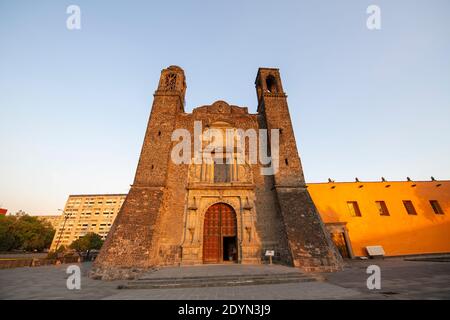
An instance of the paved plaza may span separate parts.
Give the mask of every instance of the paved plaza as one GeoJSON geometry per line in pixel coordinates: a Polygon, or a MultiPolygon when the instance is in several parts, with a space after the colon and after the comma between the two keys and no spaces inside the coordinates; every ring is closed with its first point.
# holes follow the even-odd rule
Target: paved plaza
{"type": "MultiPolygon", "coordinates": [[[[0,270],[0,299],[155,299],[159,300],[174,299],[224,299],[228,300],[251,299],[450,299],[450,262],[406,261],[400,258],[393,259],[347,262],[346,268],[341,272],[317,275],[315,281],[309,282],[221,287],[210,287],[167,289],[117,289],[129,281],[103,281],[88,279],[87,274],[91,267],[89,263],[80,264],[82,272],[81,290],[68,290],[66,286],[66,271],[67,265],[37,267],[0,270]],[[366,270],[371,263],[381,267],[381,290],[369,290],[366,286],[367,275],[366,270]]],[[[259,273],[264,274],[290,272],[296,269],[282,266],[210,265],[208,266],[182,267],[168,267],[143,276],[147,278],[187,277],[225,275],[242,275],[259,273]]]]}

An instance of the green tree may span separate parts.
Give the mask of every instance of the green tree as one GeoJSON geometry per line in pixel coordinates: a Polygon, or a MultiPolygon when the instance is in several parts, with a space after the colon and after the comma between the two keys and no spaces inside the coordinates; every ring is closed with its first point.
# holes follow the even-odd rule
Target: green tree
{"type": "Polygon", "coordinates": [[[98,250],[102,247],[103,243],[101,236],[95,233],[89,233],[82,237],[81,237],[73,242],[70,246],[70,248],[75,250],[80,256],[81,257],[83,253],[86,253],[86,260],[89,260],[89,256],[91,251],[94,250],[98,250]]]}
{"type": "Polygon", "coordinates": [[[51,225],[47,222],[43,222],[36,217],[32,217],[24,214],[24,215],[9,216],[0,218],[0,250],[7,251],[19,249],[29,251],[42,251],[42,250],[50,247],[55,231],[51,225]]]}
{"type": "Polygon", "coordinates": [[[0,215],[0,251],[9,251],[20,248],[20,239],[16,235],[14,231],[14,226],[16,222],[17,218],[14,216],[4,216],[0,215]]]}
{"type": "Polygon", "coordinates": [[[33,250],[41,251],[44,249],[49,248],[53,239],[55,232],[52,226],[48,222],[42,221],[35,217],[25,215],[19,217],[17,222],[14,228],[17,236],[20,240],[22,249],[28,251],[35,251],[33,250]]]}

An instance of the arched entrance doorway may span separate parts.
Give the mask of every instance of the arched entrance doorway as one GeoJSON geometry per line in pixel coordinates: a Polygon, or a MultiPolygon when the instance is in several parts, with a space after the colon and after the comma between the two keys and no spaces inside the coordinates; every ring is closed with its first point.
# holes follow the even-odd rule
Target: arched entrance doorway
{"type": "Polygon", "coordinates": [[[238,258],[237,245],[237,230],[236,213],[232,207],[224,203],[217,203],[208,208],[204,218],[203,241],[203,263],[237,262],[238,258]]]}

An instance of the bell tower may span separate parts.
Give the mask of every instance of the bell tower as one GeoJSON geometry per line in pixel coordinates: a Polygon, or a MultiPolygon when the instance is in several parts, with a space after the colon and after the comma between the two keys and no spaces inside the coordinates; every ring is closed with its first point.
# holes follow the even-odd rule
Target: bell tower
{"type": "Polygon", "coordinates": [[[297,147],[287,101],[287,96],[283,90],[279,69],[269,68],[259,68],[255,82],[258,101],[258,113],[263,116],[269,134],[272,129],[279,129],[279,169],[274,175],[274,184],[273,189],[276,194],[281,218],[285,229],[285,233],[289,247],[290,257],[287,259],[292,261],[295,266],[308,270],[335,270],[341,267],[342,259],[336,249],[306,188],[302,166],[297,147]]]}
{"type": "Polygon", "coordinates": [[[171,96],[171,95],[178,96],[180,100],[182,109],[181,111],[184,112],[184,108],[186,87],[185,75],[183,69],[177,66],[171,66],[162,70],[158,87],[155,93],[155,96],[161,95],[171,96]]]}
{"type": "Polygon", "coordinates": [[[172,133],[175,129],[177,115],[184,112],[186,84],[184,72],[179,66],[171,66],[162,70],[158,86],[154,94],[154,99],[133,184],[120,210],[104,244],[95,262],[93,272],[96,276],[104,279],[113,278],[121,278],[129,276],[130,268],[141,269],[157,264],[157,250],[159,242],[159,234],[164,203],[164,196],[167,189],[167,179],[172,145],[171,138],[172,133]]]}
{"type": "Polygon", "coordinates": [[[134,186],[165,186],[165,182],[171,149],[171,135],[175,128],[176,118],[177,114],[184,113],[184,109],[186,86],[184,71],[179,66],[171,66],[162,70],[157,89],[154,94],[154,99],[151,112],[137,169],[134,182],[134,186]],[[158,152],[153,151],[158,150],[158,152]]]}
{"type": "Polygon", "coordinates": [[[268,68],[260,68],[255,82],[258,100],[258,113],[263,114],[266,121],[268,132],[272,129],[279,129],[279,169],[275,176],[275,182],[276,186],[286,186],[305,187],[305,183],[300,159],[299,157],[287,101],[287,96],[283,90],[280,74],[278,69],[268,68]]]}

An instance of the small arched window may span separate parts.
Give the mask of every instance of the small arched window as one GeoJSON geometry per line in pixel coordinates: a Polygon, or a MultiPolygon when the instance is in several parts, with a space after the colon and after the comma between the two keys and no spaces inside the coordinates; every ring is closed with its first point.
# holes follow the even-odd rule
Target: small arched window
{"type": "Polygon", "coordinates": [[[171,91],[176,89],[176,87],[177,75],[174,73],[170,73],[166,76],[165,81],[165,89],[171,91]]]}
{"type": "Polygon", "coordinates": [[[278,92],[278,89],[276,80],[274,76],[273,75],[269,75],[266,79],[266,86],[267,90],[271,93],[275,93],[278,92]]]}

